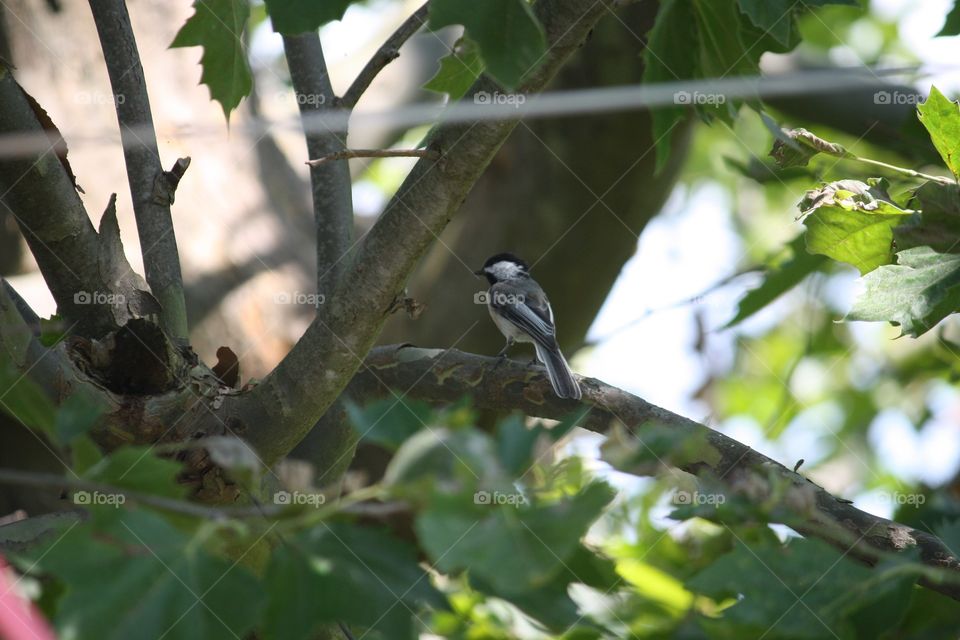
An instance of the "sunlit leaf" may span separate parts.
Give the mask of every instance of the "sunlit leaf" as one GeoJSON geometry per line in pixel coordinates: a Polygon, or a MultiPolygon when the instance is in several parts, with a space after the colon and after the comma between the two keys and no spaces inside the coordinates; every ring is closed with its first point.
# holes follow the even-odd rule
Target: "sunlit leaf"
{"type": "Polygon", "coordinates": [[[806,246],[810,253],[821,254],[857,267],[861,274],[866,274],[880,266],[893,262],[893,228],[907,220],[912,211],[902,209],[892,203],[883,191],[881,185],[870,185],[852,180],[844,180],[825,185],[821,188],[807,192],[800,206],[807,214],[804,219],[806,246]]]}
{"type": "Polygon", "coordinates": [[[946,165],[955,176],[960,177],[960,105],[946,98],[936,87],[932,86],[927,100],[918,107],[919,116],[922,123],[929,133],[932,141],[943,159],[946,165]]]}
{"type": "Polygon", "coordinates": [[[350,525],[321,525],[295,538],[275,552],[267,572],[266,583],[269,599],[265,619],[266,638],[280,640],[314,639],[323,624],[341,621],[380,631],[390,638],[416,638],[416,614],[428,606],[437,609],[447,608],[445,599],[432,585],[429,577],[418,564],[414,549],[402,541],[378,530],[350,525]]]}
{"type": "Polygon", "coordinates": [[[898,264],[882,266],[864,277],[865,291],[857,298],[845,320],[886,321],[899,325],[903,334],[915,337],[925,333],[948,315],[960,309],[960,254],[941,254],[928,247],[916,247],[897,253],[898,264]]]}
{"type": "Polygon", "coordinates": [[[249,13],[249,3],[245,0],[197,0],[194,4],[195,12],[181,28],[170,47],[183,47],[202,46],[203,52],[200,63],[202,68],[201,82],[209,87],[212,99],[220,103],[228,122],[230,113],[252,89],[252,78],[243,45],[243,32],[249,13]]]}
{"type": "Polygon", "coordinates": [[[432,0],[429,10],[429,27],[435,29],[456,24],[464,25],[466,36],[477,44],[488,73],[508,90],[516,88],[524,76],[534,70],[542,61],[546,52],[546,41],[543,29],[526,0],[485,0],[481,3],[474,0],[432,0]]]}
{"type": "Polygon", "coordinates": [[[439,93],[445,93],[449,95],[450,100],[457,100],[464,96],[470,87],[482,73],[484,69],[484,63],[475,44],[467,38],[462,38],[455,47],[454,52],[442,58],[437,73],[425,84],[423,88],[439,93]]]}
{"type": "Polygon", "coordinates": [[[826,262],[824,256],[812,254],[805,250],[805,240],[801,235],[789,243],[793,253],[791,258],[766,272],[760,285],[746,293],[739,303],[736,315],[724,326],[728,328],[734,326],[761,310],[802,282],[807,276],[821,269],[826,262]]]}
{"type": "Polygon", "coordinates": [[[342,19],[347,8],[358,0],[264,0],[274,31],[287,35],[294,35],[314,31],[328,22],[342,19]]]}

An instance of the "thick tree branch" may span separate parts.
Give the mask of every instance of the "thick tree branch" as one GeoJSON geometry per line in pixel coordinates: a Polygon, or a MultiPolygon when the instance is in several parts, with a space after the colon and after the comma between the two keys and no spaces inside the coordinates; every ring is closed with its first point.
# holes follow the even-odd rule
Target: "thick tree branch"
{"type": "Polygon", "coordinates": [[[162,307],[161,322],[171,336],[185,344],[188,334],[180,260],[170,210],[171,199],[155,198],[157,180],[165,180],[159,155],[143,71],[125,0],[90,0],[90,6],[98,32],[112,87],[132,200],[143,258],[146,280],[162,307]]]}
{"type": "Polygon", "coordinates": [[[400,55],[399,51],[403,44],[419,30],[427,21],[429,3],[426,3],[404,21],[374,54],[361,71],[348,89],[338,101],[340,106],[349,109],[354,107],[376,77],[386,66],[400,55]]]}
{"type": "MultiPolygon", "coordinates": [[[[326,296],[331,296],[348,261],[344,258],[350,246],[353,224],[353,214],[351,181],[348,164],[345,159],[310,167],[317,245],[317,291],[326,296]]],[[[284,47],[294,89],[302,118],[306,121],[313,115],[333,108],[335,98],[327,70],[319,35],[313,32],[294,36],[283,36],[284,47]]],[[[306,133],[308,158],[317,158],[340,152],[346,148],[346,132],[327,131],[306,133]]],[[[317,310],[318,318],[326,314],[322,306],[317,310]]]]}
{"type": "MultiPolygon", "coordinates": [[[[248,427],[248,439],[268,462],[289,453],[340,394],[375,341],[415,265],[455,213],[500,146],[517,124],[516,120],[441,125],[429,136],[428,147],[442,154],[439,160],[424,158],[418,162],[350,262],[334,294],[326,297],[324,316],[316,319],[283,361],[253,391],[225,404],[224,411],[248,427]]],[[[518,91],[535,92],[542,90],[563,64],[582,45],[592,28],[609,10],[604,1],[586,4],[577,0],[542,0],[533,7],[546,32],[548,49],[539,65],[525,76],[518,91]]],[[[482,78],[473,86],[473,92],[500,90],[492,81],[482,78]]]]}
{"type": "MultiPolygon", "coordinates": [[[[80,304],[75,297],[76,292],[111,292],[112,288],[103,281],[96,261],[89,258],[98,255],[98,236],[77,193],[72,177],[57,155],[67,153],[57,133],[49,149],[43,153],[0,158],[0,189],[3,193],[2,204],[15,218],[57,304],[58,312],[80,332],[86,335],[100,335],[116,327],[110,314],[104,314],[98,305],[80,304]]],[[[0,68],[0,135],[44,135],[45,129],[39,117],[45,116],[17,83],[9,70],[0,68]]]]}
{"type": "MultiPolygon", "coordinates": [[[[606,435],[617,422],[642,441],[644,424],[664,425],[676,431],[680,441],[703,442],[701,450],[684,457],[678,468],[712,482],[719,478],[732,492],[742,491],[745,486],[756,487],[772,474],[799,492],[813,497],[807,509],[798,512],[801,522],[788,522],[803,534],[820,538],[873,565],[882,553],[895,553],[917,548],[925,565],[957,575],[955,580],[935,581],[928,577],[920,581],[926,586],[960,601],[960,560],[934,535],[864,512],[775,461],[710,428],[656,406],[636,396],[592,378],[580,378],[584,404],[594,407],[579,425],[606,435]]],[[[560,419],[576,411],[580,403],[556,398],[542,368],[520,362],[473,355],[455,350],[425,349],[401,345],[393,345],[372,349],[362,370],[350,385],[350,394],[369,400],[393,392],[437,404],[452,403],[470,395],[476,407],[500,410],[519,410],[530,416],[560,419]]]]}

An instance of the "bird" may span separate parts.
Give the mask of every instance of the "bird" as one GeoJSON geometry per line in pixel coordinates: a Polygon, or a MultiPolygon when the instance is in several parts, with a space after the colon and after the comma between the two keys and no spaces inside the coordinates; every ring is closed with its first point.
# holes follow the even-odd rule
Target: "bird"
{"type": "Polygon", "coordinates": [[[506,339],[506,345],[497,356],[504,357],[515,342],[533,343],[538,360],[544,364],[551,384],[556,395],[561,398],[578,400],[583,396],[580,387],[558,345],[553,311],[544,290],[530,275],[527,263],[512,253],[505,252],[496,254],[487,259],[482,268],[473,273],[479,277],[485,277],[491,285],[485,295],[477,294],[474,301],[486,303],[492,320],[506,339]]]}

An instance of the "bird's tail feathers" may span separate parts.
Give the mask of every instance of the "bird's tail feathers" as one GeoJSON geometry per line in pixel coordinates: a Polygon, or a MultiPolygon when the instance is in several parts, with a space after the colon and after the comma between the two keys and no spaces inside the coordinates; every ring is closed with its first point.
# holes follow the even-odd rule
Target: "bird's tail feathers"
{"type": "Polygon", "coordinates": [[[579,385],[558,346],[551,349],[545,348],[539,344],[535,344],[538,359],[543,363],[547,370],[548,377],[555,392],[558,397],[579,400],[582,394],[579,385]]]}

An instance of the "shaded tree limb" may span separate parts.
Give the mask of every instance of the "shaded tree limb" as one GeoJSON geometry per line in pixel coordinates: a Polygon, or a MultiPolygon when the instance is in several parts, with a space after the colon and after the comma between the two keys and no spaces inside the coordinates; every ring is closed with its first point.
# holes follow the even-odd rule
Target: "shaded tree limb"
{"type": "MultiPolygon", "coordinates": [[[[359,368],[393,308],[413,268],[459,208],[464,198],[518,122],[514,120],[438,125],[429,137],[427,147],[441,152],[441,160],[420,159],[352,258],[334,294],[326,297],[325,312],[314,321],[283,361],[250,392],[227,400],[222,410],[247,426],[247,439],[269,463],[288,453],[327,410],[359,368]]],[[[573,53],[583,44],[592,28],[610,9],[602,2],[587,5],[577,0],[541,0],[533,8],[545,31],[548,49],[539,65],[526,74],[517,91],[534,92],[541,91],[573,53]]],[[[484,77],[474,84],[472,92],[497,90],[496,84],[484,77]]]]}
{"type": "MultiPolygon", "coordinates": [[[[592,378],[580,378],[584,404],[594,407],[578,425],[605,435],[618,423],[642,442],[644,424],[667,425],[687,441],[702,443],[701,449],[676,464],[682,470],[710,481],[720,480],[732,492],[748,483],[754,485],[772,474],[797,491],[813,496],[809,509],[798,513],[802,521],[788,523],[802,534],[821,538],[860,560],[872,564],[883,554],[918,549],[923,563],[944,572],[944,579],[921,578],[922,585],[960,601],[960,560],[935,535],[863,512],[779,463],[706,426],[656,406],[632,394],[592,378]]],[[[351,382],[350,392],[366,402],[391,393],[391,389],[410,398],[445,405],[471,395],[475,407],[501,410],[519,410],[530,416],[562,420],[578,409],[580,403],[555,397],[543,368],[515,361],[473,355],[455,350],[424,349],[401,344],[373,348],[365,362],[365,369],[351,382]]]]}
{"type": "MultiPolygon", "coordinates": [[[[348,264],[347,255],[350,250],[353,227],[352,179],[346,158],[319,165],[311,165],[310,169],[316,240],[316,284],[318,293],[328,298],[336,289],[348,264]]],[[[301,117],[306,123],[310,116],[336,107],[336,99],[328,73],[319,33],[283,35],[284,48],[301,117]]],[[[301,454],[309,457],[330,481],[334,480],[329,468],[320,466],[329,456],[343,456],[349,460],[358,440],[346,420],[342,401],[336,400],[323,414],[315,416],[309,453],[301,447],[301,454]]],[[[347,131],[310,132],[305,126],[308,158],[324,157],[346,150],[347,131]]],[[[324,321],[329,307],[320,304],[316,310],[316,321],[324,321]]],[[[301,436],[307,435],[312,429],[305,429],[301,436]]]]}
{"type": "MultiPolygon", "coordinates": [[[[353,212],[351,182],[348,163],[343,159],[320,166],[311,166],[310,173],[316,231],[317,273],[317,291],[327,297],[334,291],[347,263],[344,256],[349,251],[353,224],[353,212]]],[[[307,122],[311,116],[333,108],[335,97],[330,81],[319,35],[314,32],[294,36],[284,35],[282,39],[301,118],[307,122]]],[[[305,133],[308,157],[317,158],[343,151],[346,147],[346,132],[326,131],[305,133]]],[[[321,307],[317,312],[318,317],[325,316],[325,309],[321,307]]]]}
{"type": "Polygon", "coordinates": [[[377,76],[386,66],[400,55],[399,51],[403,44],[419,30],[427,21],[429,3],[425,3],[405,20],[387,39],[367,63],[341,98],[337,101],[339,106],[349,109],[355,107],[360,98],[366,91],[377,76]]]}
{"type": "MultiPolygon", "coordinates": [[[[98,336],[116,327],[113,318],[96,305],[79,304],[73,295],[80,291],[113,292],[100,274],[97,262],[89,258],[98,254],[99,239],[74,186],[72,178],[58,157],[58,149],[65,151],[61,139],[44,152],[0,159],[0,189],[4,194],[1,205],[14,216],[21,230],[57,305],[58,312],[82,334],[98,336]]],[[[44,127],[29,98],[7,69],[0,69],[0,135],[45,135],[44,127]]]]}
{"type": "Polygon", "coordinates": [[[147,282],[162,308],[160,316],[162,325],[177,341],[185,344],[188,337],[187,320],[179,255],[170,209],[171,200],[155,197],[157,181],[166,179],[159,155],[142,65],[124,0],[90,0],[89,4],[94,18],[112,87],[132,200],[147,282]]]}

